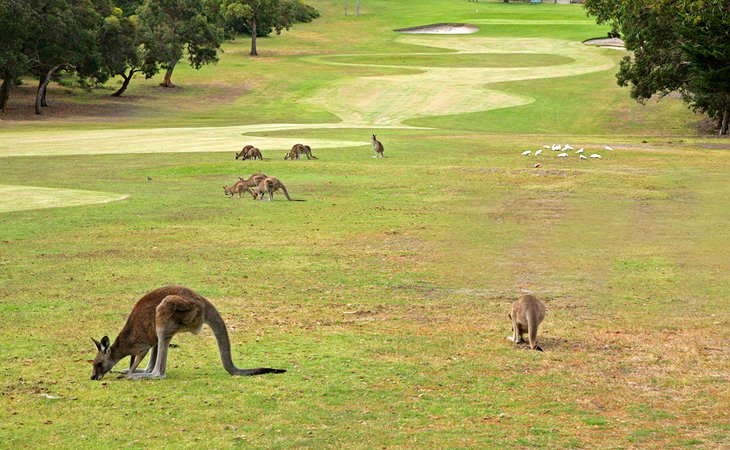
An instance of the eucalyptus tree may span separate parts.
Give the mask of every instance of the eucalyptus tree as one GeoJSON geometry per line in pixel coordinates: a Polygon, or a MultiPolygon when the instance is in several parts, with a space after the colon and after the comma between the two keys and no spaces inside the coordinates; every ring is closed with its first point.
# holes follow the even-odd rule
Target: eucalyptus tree
{"type": "Polygon", "coordinates": [[[727,135],[730,121],[730,2],[726,0],[586,0],[584,5],[589,15],[594,15],[599,23],[605,23],[611,25],[611,35],[620,36],[631,53],[623,58],[617,75],[618,85],[630,86],[631,97],[643,103],[655,95],[663,96],[673,92],[679,92],[686,103],[695,110],[703,112],[718,121],[720,134],[727,135]]]}
{"type": "Polygon", "coordinates": [[[218,61],[218,51],[225,37],[223,29],[215,18],[216,3],[203,0],[146,0],[137,10],[140,29],[144,37],[144,44],[147,55],[147,71],[152,72],[161,68],[166,70],[162,86],[173,87],[172,76],[176,64],[182,59],[185,53],[191,66],[198,69],[204,65],[218,61]]]}

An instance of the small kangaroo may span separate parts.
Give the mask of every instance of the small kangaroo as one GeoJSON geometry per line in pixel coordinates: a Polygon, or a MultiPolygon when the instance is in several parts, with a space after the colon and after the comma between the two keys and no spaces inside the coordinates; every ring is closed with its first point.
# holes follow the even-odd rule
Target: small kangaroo
{"type": "Polygon", "coordinates": [[[284,193],[288,201],[292,201],[292,199],[289,195],[287,190],[283,183],[280,182],[277,178],[273,177],[267,177],[261,181],[257,187],[250,191],[252,196],[254,200],[258,198],[263,200],[264,194],[268,193],[269,201],[273,201],[273,193],[278,190],[281,189],[284,193]]]}
{"type": "Polygon", "coordinates": [[[104,336],[100,341],[93,340],[98,351],[95,359],[89,361],[92,365],[91,380],[101,380],[119,361],[127,356],[132,356],[132,363],[127,374],[127,378],[151,378],[162,379],[166,378],[167,351],[172,337],[181,332],[198,333],[206,323],[213,331],[217,341],[223,366],[231,375],[256,375],[270,373],[283,373],[287,370],[268,368],[238,369],[231,360],[230,343],[226,326],[218,311],[206,298],[187,288],[180,286],[166,286],[147,293],[135,304],[124,326],[111,346],[108,336],[104,336]],[[135,372],[136,368],[151,348],[152,353],[147,370],[135,372]]]}
{"type": "Polygon", "coordinates": [[[241,151],[236,153],[236,155],[235,159],[237,160],[240,158],[243,160],[247,159],[245,157],[248,153],[248,151],[255,147],[252,145],[245,145],[241,151]]]}
{"type": "Polygon", "coordinates": [[[522,295],[519,299],[513,303],[511,314],[509,314],[512,324],[513,336],[506,338],[516,344],[524,342],[523,335],[526,331],[528,334],[530,348],[539,351],[544,351],[537,344],[537,335],[538,327],[545,317],[546,311],[545,305],[533,295],[522,295]]]}
{"type": "Polygon", "coordinates": [[[379,157],[383,158],[384,147],[381,142],[377,140],[376,135],[372,134],[372,145],[374,150],[376,154],[373,158],[379,157]]]}
{"type": "Polygon", "coordinates": [[[223,186],[224,190],[224,193],[227,197],[229,194],[232,198],[237,192],[240,198],[243,192],[249,191],[251,189],[240,181],[230,186],[223,186]]]}

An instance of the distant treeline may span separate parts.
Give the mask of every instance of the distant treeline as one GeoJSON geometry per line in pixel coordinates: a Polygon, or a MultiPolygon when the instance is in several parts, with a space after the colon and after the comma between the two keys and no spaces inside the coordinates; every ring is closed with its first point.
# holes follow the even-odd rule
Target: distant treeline
{"type": "Polygon", "coordinates": [[[23,77],[33,76],[38,79],[36,113],[40,114],[45,103],[46,85],[64,73],[74,73],[82,86],[102,83],[115,76],[122,77],[122,86],[112,95],[119,96],[126,90],[134,75],[140,73],[149,78],[165,69],[164,86],[171,87],[173,70],[178,62],[186,56],[190,65],[196,69],[217,61],[221,43],[243,32],[252,38],[251,55],[256,55],[256,37],[288,29],[296,22],[309,22],[318,17],[318,11],[300,0],[0,0],[0,110],[4,111],[13,87],[19,85],[23,77]]]}

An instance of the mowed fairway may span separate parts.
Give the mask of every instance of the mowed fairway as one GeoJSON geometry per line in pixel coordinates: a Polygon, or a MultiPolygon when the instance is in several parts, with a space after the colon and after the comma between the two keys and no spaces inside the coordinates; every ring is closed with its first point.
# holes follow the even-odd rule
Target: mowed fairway
{"type": "Polygon", "coordinates": [[[621,51],[583,46],[582,41],[607,33],[587,19],[579,5],[532,5],[438,0],[362,2],[362,17],[342,16],[342,2],[313,1],[323,17],[261,42],[259,59],[246,58],[247,40],[228,43],[218,65],[197,71],[181,66],[174,72],[178,90],[158,89],[159,79],[135,79],[125,100],[110,100],[107,90],[84,91],[54,87],[45,117],[17,120],[18,96],[0,124],[0,392],[0,441],[3,447],[262,448],[572,448],[724,448],[730,446],[730,308],[730,231],[730,141],[697,133],[698,118],[673,98],[638,106],[614,80],[621,51]],[[239,367],[282,367],[288,373],[238,379],[223,371],[211,330],[176,336],[170,349],[166,381],[128,381],[111,372],[102,382],[89,380],[95,339],[116,337],[135,301],[147,291],[167,284],[183,284],[210,298],[228,325],[234,360],[239,367]],[[542,354],[508,343],[510,304],[523,292],[535,293],[549,309],[539,334],[542,354]],[[258,171],[281,178],[298,203],[276,194],[274,203],[224,196],[221,187],[258,171]],[[442,22],[476,24],[480,32],[461,36],[405,36],[391,30],[442,22]],[[537,157],[519,155],[557,142],[603,155],[601,159],[558,158],[548,149],[537,157]],[[318,160],[283,161],[284,150],[297,142],[310,144],[318,160]],[[250,142],[262,149],[264,161],[234,161],[234,152],[250,142]],[[373,133],[385,144],[385,158],[375,160],[368,142],[373,133]],[[58,113],[61,105],[81,112],[71,117],[58,113]]]}

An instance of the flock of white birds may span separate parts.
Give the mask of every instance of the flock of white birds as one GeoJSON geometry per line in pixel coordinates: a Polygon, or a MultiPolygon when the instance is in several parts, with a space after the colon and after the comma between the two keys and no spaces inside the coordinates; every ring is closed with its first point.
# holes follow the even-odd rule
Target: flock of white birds
{"type": "MultiPolygon", "coordinates": [[[[593,153],[588,157],[584,155],[584,147],[576,150],[569,144],[562,145],[558,144],[554,144],[552,145],[544,145],[543,148],[538,150],[533,153],[532,150],[527,150],[520,153],[524,156],[540,156],[544,150],[558,151],[557,157],[562,158],[566,158],[570,156],[567,152],[575,150],[575,154],[581,159],[587,160],[588,158],[601,159],[601,155],[597,153],[593,153]]],[[[609,151],[613,151],[613,148],[607,145],[604,145],[604,150],[609,151]]],[[[539,162],[534,167],[540,167],[539,162]]]]}

